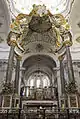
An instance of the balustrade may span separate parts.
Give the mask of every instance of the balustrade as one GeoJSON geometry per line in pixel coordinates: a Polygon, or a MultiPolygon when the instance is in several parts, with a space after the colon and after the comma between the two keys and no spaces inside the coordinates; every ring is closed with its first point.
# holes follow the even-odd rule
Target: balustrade
{"type": "Polygon", "coordinates": [[[80,109],[79,108],[71,109],[68,108],[63,110],[61,109],[59,109],[59,112],[57,108],[55,111],[51,110],[47,111],[46,110],[45,108],[39,108],[41,109],[37,109],[37,111],[31,111],[25,112],[25,110],[19,109],[15,110],[17,109],[3,109],[5,110],[0,109],[0,119],[80,119],[80,109]],[[19,112],[20,110],[20,114],[19,112]]]}

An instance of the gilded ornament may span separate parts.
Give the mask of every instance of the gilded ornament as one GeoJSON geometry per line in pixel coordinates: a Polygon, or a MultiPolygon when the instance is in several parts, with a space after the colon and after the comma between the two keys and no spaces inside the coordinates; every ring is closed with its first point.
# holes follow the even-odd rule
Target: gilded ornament
{"type": "Polygon", "coordinates": [[[65,53],[64,53],[58,57],[59,60],[63,60],[65,55],[65,53]]]}
{"type": "Polygon", "coordinates": [[[10,40],[9,43],[9,45],[16,46],[17,44],[16,40],[10,40]]]}
{"type": "Polygon", "coordinates": [[[46,40],[48,44],[49,42],[50,44],[53,42],[56,44],[52,44],[55,48],[54,52],[58,51],[61,47],[61,49],[66,45],[67,45],[71,46],[72,44],[72,36],[70,32],[70,27],[68,23],[64,17],[63,15],[59,14],[52,15],[50,11],[46,9],[46,6],[44,5],[35,5],[34,3],[33,8],[29,15],[25,14],[22,14],[22,13],[17,16],[15,20],[14,20],[10,26],[11,27],[11,31],[16,35],[16,39],[12,41],[13,40],[9,40],[8,43],[9,44],[14,44],[15,46],[16,51],[15,49],[15,51],[18,55],[20,51],[22,54],[26,49],[24,51],[24,47],[34,40],[34,42],[37,41],[35,35],[33,39],[30,39],[32,35],[33,36],[34,33],[41,34],[42,36],[42,40],[44,40],[44,34],[48,33],[51,29],[54,35],[53,38],[51,36],[47,35],[46,40]],[[55,41],[54,39],[55,37],[55,41]]]}
{"type": "Polygon", "coordinates": [[[20,61],[22,58],[21,54],[17,51],[15,49],[15,57],[19,59],[20,61]]]}
{"type": "Polygon", "coordinates": [[[69,40],[67,40],[63,42],[64,47],[65,46],[68,45],[68,46],[72,46],[72,42],[69,40]]]}
{"type": "Polygon", "coordinates": [[[46,10],[46,6],[44,5],[35,5],[34,3],[33,8],[34,9],[30,12],[29,16],[40,16],[41,17],[45,15],[48,15],[48,10],[46,10]]]}
{"type": "Polygon", "coordinates": [[[15,53],[16,60],[17,59],[21,61],[22,60],[22,56],[20,56],[20,55],[15,53]]]}

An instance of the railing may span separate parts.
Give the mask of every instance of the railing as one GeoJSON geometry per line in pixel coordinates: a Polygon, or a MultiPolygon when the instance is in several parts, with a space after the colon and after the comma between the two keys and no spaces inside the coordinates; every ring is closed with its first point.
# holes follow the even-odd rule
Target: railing
{"type": "Polygon", "coordinates": [[[61,109],[51,110],[47,110],[43,109],[34,111],[33,109],[33,111],[27,110],[29,111],[25,111],[21,109],[1,109],[0,112],[0,119],[80,119],[80,109],[78,108],[70,109],[66,108],[68,109],[61,109]]]}

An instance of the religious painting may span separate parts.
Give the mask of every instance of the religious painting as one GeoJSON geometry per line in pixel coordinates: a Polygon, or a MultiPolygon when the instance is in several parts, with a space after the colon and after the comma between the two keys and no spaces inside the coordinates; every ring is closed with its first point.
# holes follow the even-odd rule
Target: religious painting
{"type": "Polygon", "coordinates": [[[3,98],[4,97],[0,96],[0,108],[2,106],[2,102],[3,98]]]}
{"type": "Polygon", "coordinates": [[[30,95],[29,99],[35,99],[35,88],[33,86],[30,90],[30,95]]]}
{"type": "Polygon", "coordinates": [[[3,99],[3,107],[11,107],[11,96],[4,96],[3,99]]]}
{"type": "Polygon", "coordinates": [[[71,95],[70,97],[69,95],[70,107],[77,107],[77,96],[75,95],[71,95]]]}
{"type": "Polygon", "coordinates": [[[43,98],[43,93],[42,89],[38,88],[36,92],[36,99],[38,100],[42,100],[43,98]]]}
{"type": "Polygon", "coordinates": [[[44,99],[51,99],[51,88],[49,88],[45,87],[44,90],[44,99]]]}

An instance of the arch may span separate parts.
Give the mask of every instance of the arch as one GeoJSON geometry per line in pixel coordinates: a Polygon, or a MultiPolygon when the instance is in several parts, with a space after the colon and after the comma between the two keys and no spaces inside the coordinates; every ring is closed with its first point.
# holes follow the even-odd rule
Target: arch
{"type": "Polygon", "coordinates": [[[48,76],[46,76],[48,75],[43,72],[33,72],[32,75],[29,76],[28,80],[26,85],[28,86],[32,86],[30,87],[34,86],[38,88],[40,86],[43,88],[46,86],[50,86],[50,80],[48,76]],[[42,85],[43,86],[41,86],[41,85],[42,85]]]}
{"type": "Polygon", "coordinates": [[[29,67],[30,64],[30,66],[36,63],[40,63],[43,62],[44,64],[50,66],[51,68],[53,64],[54,67],[56,67],[56,63],[50,56],[46,55],[42,54],[44,55],[36,54],[38,55],[33,55],[29,57],[25,60],[24,61],[22,65],[22,67],[29,67]]]}
{"type": "Polygon", "coordinates": [[[22,72],[23,80],[25,83],[31,74],[32,75],[34,72],[42,72],[46,74],[49,78],[50,79],[52,79],[52,75],[54,72],[53,68],[57,67],[56,66],[56,62],[52,59],[54,58],[51,58],[51,57],[47,55],[43,55],[37,54],[38,55],[33,55],[29,57],[23,62],[22,67],[26,68],[24,69],[26,70],[22,72]]]}
{"type": "Polygon", "coordinates": [[[36,53],[28,53],[23,55],[21,65],[23,66],[24,61],[27,59],[32,56],[41,55],[47,56],[51,58],[51,59],[55,61],[56,65],[59,66],[58,60],[58,56],[52,53],[40,52],[42,53],[38,52],[36,53]]]}

